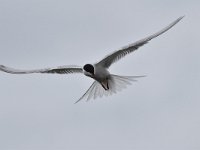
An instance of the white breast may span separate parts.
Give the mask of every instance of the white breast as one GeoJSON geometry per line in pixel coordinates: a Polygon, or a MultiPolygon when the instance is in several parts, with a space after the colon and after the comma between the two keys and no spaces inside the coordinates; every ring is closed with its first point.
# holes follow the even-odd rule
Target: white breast
{"type": "Polygon", "coordinates": [[[94,69],[95,74],[93,75],[95,75],[94,79],[96,79],[98,81],[104,81],[104,80],[109,78],[110,76],[110,74],[108,70],[103,67],[96,65],[95,66],[95,71],[94,69]]]}

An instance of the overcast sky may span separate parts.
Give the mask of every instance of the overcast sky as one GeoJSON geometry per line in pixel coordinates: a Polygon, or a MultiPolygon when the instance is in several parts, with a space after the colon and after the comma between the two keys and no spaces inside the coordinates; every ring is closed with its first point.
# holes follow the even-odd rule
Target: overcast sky
{"type": "Polygon", "coordinates": [[[200,0],[155,0],[149,1],[139,0],[33,0],[0,0],[0,64],[21,69],[36,69],[66,65],[83,65],[87,63],[94,63],[113,51],[153,33],[158,31],[179,17],[185,15],[184,19],[164,34],[154,39],[148,44],[121,60],[110,68],[111,73],[122,75],[148,75],[124,90],[112,96],[85,102],[84,100],[74,106],[74,104],[90,86],[93,81],[81,74],[73,75],[38,74],[22,75],[14,75],[0,72],[0,150],[7,150],[170,150],[195,150],[200,149],[200,92],[200,59],[199,32],[200,22],[200,0]]]}

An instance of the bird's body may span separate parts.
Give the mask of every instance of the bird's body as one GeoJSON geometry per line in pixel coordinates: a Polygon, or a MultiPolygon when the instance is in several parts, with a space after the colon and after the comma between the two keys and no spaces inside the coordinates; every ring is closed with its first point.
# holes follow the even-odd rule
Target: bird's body
{"type": "Polygon", "coordinates": [[[140,47],[147,43],[152,39],[162,34],[168,30],[180,21],[183,17],[179,17],[179,18],[160,31],[147,37],[133,43],[114,52],[109,55],[108,54],[105,58],[98,62],[94,64],[87,64],[82,67],[78,66],[62,66],[54,68],[41,69],[31,70],[19,70],[4,66],[5,65],[0,65],[0,70],[8,73],[15,74],[20,74],[41,73],[56,73],[61,74],[78,73],[82,73],[87,76],[94,79],[95,80],[88,90],[86,92],[76,103],[80,101],[82,99],[86,97],[87,97],[87,100],[91,99],[93,96],[94,100],[96,97],[101,97],[105,95],[112,95],[112,94],[122,90],[124,88],[129,84],[131,84],[131,81],[137,81],[134,79],[138,78],[143,77],[145,76],[120,76],[111,74],[108,70],[111,65],[123,57],[132,52],[136,50],[140,47]]]}
{"type": "Polygon", "coordinates": [[[94,66],[95,70],[94,77],[93,78],[100,83],[101,83],[104,89],[107,90],[109,89],[108,82],[108,81],[111,77],[111,76],[108,70],[105,68],[99,65],[96,65],[94,66]]]}

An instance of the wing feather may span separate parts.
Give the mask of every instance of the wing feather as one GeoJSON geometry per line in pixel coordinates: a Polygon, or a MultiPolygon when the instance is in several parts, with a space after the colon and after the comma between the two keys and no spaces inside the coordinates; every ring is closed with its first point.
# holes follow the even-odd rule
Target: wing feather
{"type": "Polygon", "coordinates": [[[152,39],[162,34],[167,31],[180,21],[184,16],[180,17],[166,27],[161,30],[158,32],[140,40],[135,42],[116,51],[107,56],[95,65],[100,65],[104,67],[108,68],[114,63],[123,57],[132,52],[136,50],[140,47],[147,43],[152,39]]]}
{"type": "Polygon", "coordinates": [[[78,73],[82,73],[83,71],[81,67],[77,66],[62,66],[54,68],[39,69],[33,70],[20,70],[12,68],[2,65],[0,65],[0,70],[7,73],[16,74],[24,74],[39,73],[52,73],[63,74],[78,73]]]}

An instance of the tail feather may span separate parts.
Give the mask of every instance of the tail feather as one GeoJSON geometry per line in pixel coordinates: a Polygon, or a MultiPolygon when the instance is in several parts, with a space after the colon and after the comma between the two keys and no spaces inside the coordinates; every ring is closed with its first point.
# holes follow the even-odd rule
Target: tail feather
{"type": "Polygon", "coordinates": [[[144,76],[125,76],[111,75],[110,79],[108,79],[108,83],[109,89],[107,90],[105,90],[99,82],[95,81],[93,83],[90,87],[85,93],[79,100],[74,103],[76,103],[85,98],[86,98],[86,101],[88,101],[93,98],[94,99],[99,98],[97,97],[109,96],[118,92],[126,88],[127,86],[132,84],[132,82],[137,81],[136,78],[146,77],[144,76]]]}
{"type": "Polygon", "coordinates": [[[110,92],[115,93],[120,91],[126,88],[127,86],[132,84],[132,82],[137,81],[136,78],[146,77],[144,76],[123,76],[115,75],[111,75],[111,79],[107,82],[110,82],[110,92]]]}

